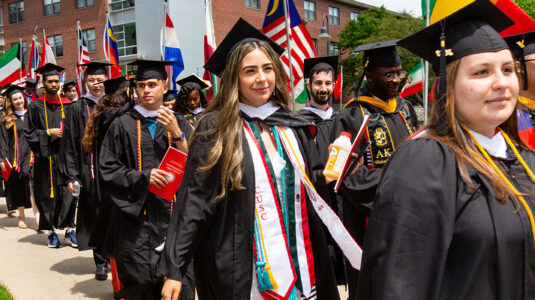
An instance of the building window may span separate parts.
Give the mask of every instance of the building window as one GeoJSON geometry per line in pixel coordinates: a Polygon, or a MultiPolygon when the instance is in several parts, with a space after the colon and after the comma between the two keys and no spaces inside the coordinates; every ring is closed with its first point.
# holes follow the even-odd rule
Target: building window
{"type": "Polygon", "coordinates": [[[118,55],[121,56],[137,54],[137,50],[136,29],[134,21],[133,23],[121,24],[114,26],[113,27],[114,34],[116,39],[118,50],[118,55]]]}
{"type": "Polygon", "coordinates": [[[329,7],[329,24],[332,25],[339,25],[339,8],[333,7],[329,7]]]}
{"type": "Polygon", "coordinates": [[[53,36],[47,37],[47,39],[52,49],[55,56],[56,57],[62,57],[63,55],[63,48],[62,35],[57,35],[53,36]]]}
{"type": "Polygon", "coordinates": [[[318,40],[315,38],[311,39],[313,40],[314,50],[316,53],[317,55],[318,51],[318,40]]]}
{"type": "Polygon", "coordinates": [[[350,12],[350,19],[354,21],[358,21],[358,15],[360,15],[356,12],[350,12]]]}
{"type": "Polygon", "coordinates": [[[135,0],[111,0],[109,3],[111,12],[112,11],[116,11],[125,9],[130,8],[135,6],[135,0]]]}
{"type": "MultiPolygon", "coordinates": [[[[24,70],[24,67],[27,62],[27,55],[26,42],[22,42],[22,47],[21,51],[23,68],[24,70]]],[[[13,46],[18,43],[11,43],[11,47],[13,47],[13,46]]],[[[20,61],[20,56],[18,58],[20,61]]]]}
{"type": "Polygon", "coordinates": [[[304,14],[305,20],[317,21],[316,20],[316,6],[315,2],[305,0],[304,3],[304,14]]]}
{"type": "Polygon", "coordinates": [[[94,1],[92,0],[75,0],[76,9],[79,9],[93,6],[94,5],[94,1]]]}
{"type": "Polygon", "coordinates": [[[335,42],[329,42],[328,47],[328,56],[340,56],[340,52],[339,45],[335,42]]]}
{"type": "Polygon", "coordinates": [[[245,5],[247,8],[260,9],[260,0],[245,0],[245,5]]]}
{"type": "Polygon", "coordinates": [[[44,15],[47,16],[60,13],[60,0],[44,0],[44,15]]]}
{"type": "Polygon", "coordinates": [[[82,31],[85,40],[87,44],[87,47],[89,52],[93,52],[96,51],[96,42],[95,29],[88,29],[82,31]]]}
{"type": "Polygon", "coordinates": [[[24,21],[24,5],[23,1],[17,1],[19,2],[14,2],[9,4],[8,6],[9,8],[9,12],[10,24],[19,23],[24,21]]]}

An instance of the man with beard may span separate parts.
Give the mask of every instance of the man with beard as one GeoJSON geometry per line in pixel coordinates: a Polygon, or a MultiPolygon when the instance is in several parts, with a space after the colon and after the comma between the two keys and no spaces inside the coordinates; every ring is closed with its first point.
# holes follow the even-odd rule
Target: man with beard
{"type": "MultiPolygon", "coordinates": [[[[407,74],[402,68],[401,59],[396,49],[397,40],[361,45],[355,51],[364,52],[363,59],[364,68],[362,77],[366,76],[366,84],[335,118],[331,134],[332,142],[344,131],[351,133],[354,138],[359,130],[365,115],[369,115],[370,119],[363,142],[372,141],[363,159],[364,163],[344,179],[339,191],[342,198],[342,217],[346,227],[358,244],[362,244],[366,225],[366,219],[371,209],[381,174],[381,170],[397,147],[408,137],[413,134],[419,124],[411,103],[397,96],[401,81],[407,74]]],[[[349,289],[349,299],[355,299],[358,279],[358,271],[346,264],[346,272],[349,289]]]]}
{"type": "Polygon", "coordinates": [[[65,239],[70,241],[72,247],[78,247],[74,228],[74,215],[75,209],[72,195],[62,181],[59,173],[60,165],[59,149],[63,133],[64,123],[71,100],[59,97],[60,78],[59,74],[65,68],[49,63],[36,70],[42,77],[42,81],[45,93],[29,105],[25,122],[25,136],[34,156],[33,184],[35,201],[40,213],[39,229],[51,230],[48,240],[48,248],[60,248],[61,244],[56,233],[56,228],[66,228],[65,239]],[[68,202],[70,205],[61,205],[68,202]]]}
{"type": "MultiPolygon", "coordinates": [[[[91,249],[88,244],[90,235],[97,217],[100,200],[96,180],[95,163],[99,163],[94,153],[87,153],[82,146],[82,140],[86,124],[95,106],[104,94],[104,83],[106,79],[106,68],[110,64],[101,62],[92,62],[85,64],[85,79],[87,92],[77,101],[71,105],[69,115],[65,123],[65,129],[63,135],[60,154],[63,164],[61,172],[65,179],[70,192],[75,194],[74,183],[78,182],[81,186],[78,198],[77,223],[76,228],[80,251],[91,249]]],[[[93,255],[96,268],[95,278],[102,281],[107,279],[107,270],[108,260],[104,257],[99,249],[93,249],[93,255]]]]}

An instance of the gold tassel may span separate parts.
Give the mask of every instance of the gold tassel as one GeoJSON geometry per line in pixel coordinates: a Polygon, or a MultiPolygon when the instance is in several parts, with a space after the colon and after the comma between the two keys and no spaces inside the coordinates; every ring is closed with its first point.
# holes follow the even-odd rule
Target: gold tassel
{"type": "Polygon", "coordinates": [[[50,190],[51,190],[50,193],[50,198],[54,198],[54,190],[53,186],[52,169],[52,161],[50,156],[49,155],[50,172],[50,187],[51,185],[50,190]]]}
{"type": "Polygon", "coordinates": [[[279,288],[277,282],[276,282],[272,273],[270,264],[266,264],[265,268],[268,274],[269,278],[270,281],[273,287],[273,290],[277,290],[279,288]]]}

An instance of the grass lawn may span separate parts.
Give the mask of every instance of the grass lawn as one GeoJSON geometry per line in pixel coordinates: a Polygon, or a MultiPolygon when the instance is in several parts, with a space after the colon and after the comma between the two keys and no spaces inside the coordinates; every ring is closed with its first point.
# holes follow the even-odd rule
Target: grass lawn
{"type": "Polygon", "coordinates": [[[7,287],[1,283],[0,284],[0,300],[13,300],[14,298],[10,292],[9,291],[7,287]]]}

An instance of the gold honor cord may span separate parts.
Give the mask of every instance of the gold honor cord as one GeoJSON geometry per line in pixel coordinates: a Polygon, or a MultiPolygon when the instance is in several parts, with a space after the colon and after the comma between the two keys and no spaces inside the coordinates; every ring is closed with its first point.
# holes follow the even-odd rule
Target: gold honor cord
{"type": "MultiPolygon", "coordinates": [[[[491,165],[501,178],[513,192],[524,208],[529,218],[531,229],[534,246],[535,246],[535,219],[531,210],[529,206],[524,198],[521,194],[514,186],[506,177],[500,169],[495,163],[489,155],[478,142],[468,130],[463,127],[475,144],[478,149],[491,165]]],[[[516,156],[533,182],[535,183],[535,176],[529,167],[524,160],[520,155],[517,149],[505,132],[503,130],[499,129],[502,135],[505,139],[507,143],[511,148],[516,156]]]]}
{"type": "MultiPolygon", "coordinates": [[[[54,198],[53,178],[52,175],[52,161],[50,153],[49,153],[48,159],[49,157],[49,165],[50,185],[50,198],[54,198]]],[[[43,99],[45,118],[45,126],[47,135],[51,136],[50,135],[49,129],[47,116],[46,99],[46,92],[44,96],[43,95],[43,99]]]]}

